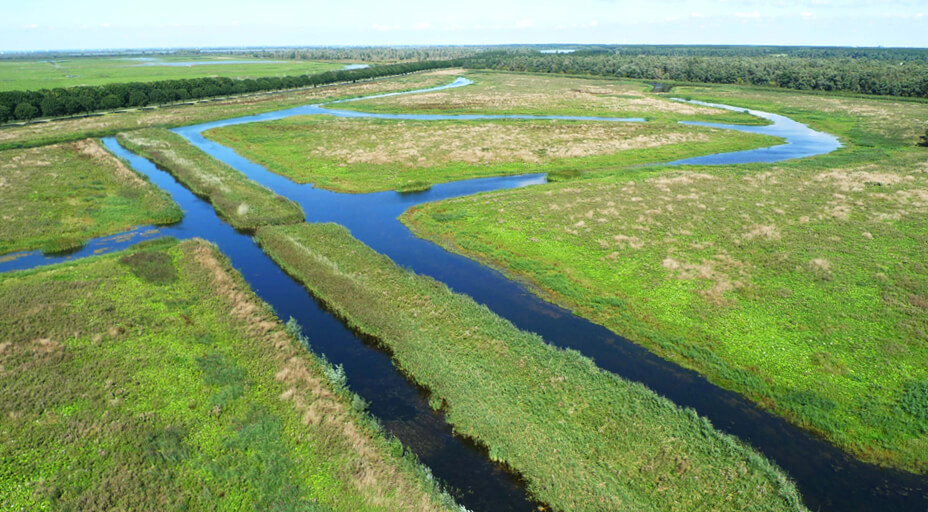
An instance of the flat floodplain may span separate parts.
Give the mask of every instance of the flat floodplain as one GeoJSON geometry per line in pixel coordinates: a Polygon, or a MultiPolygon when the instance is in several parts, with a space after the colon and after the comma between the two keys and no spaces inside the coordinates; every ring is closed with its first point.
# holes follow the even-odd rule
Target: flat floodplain
{"type": "Polygon", "coordinates": [[[402,219],[419,234],[527,280],[538,293],[670,359],[704,373],[714,382],[740,392],[797,424],[813,430],[866,461],[917,472],[928,470],[928,272],[924,258],[928,235],[928,151],[913,147],[928,118],[928,105],[923,103],[720,87],[689,87],[674,91],[675,95],[780,113],[840,136],[846,147],[828,155],[770,165],[632,169],[583,177],[574,181],[492,193],[429,204],[407,212],[402,219]]]}
{"type": "Polygon", "coordinates": [[[337,371],[308,353],[300,340],[286,330],[214,247],[198,239],[179,243],[163,239],[122,252],[29,271],[0,275],[0,412],[3,418],[0,433],[0,505],[9,510],[71,509],[76,510],[231,510],[394,511],[447,510],[433,484],[421,469],[402,456],[403,446],[382,436],[368,417],[352,406],[352,396],[337,379],[337,371]]]}
{"type": "Polygon", "coordinates": [[[457,70],[439,70],[377,80],[274,93],[262,93],[239,97],[207,100],[191,104],[170,105],[150,110],[138,109],[87,117],[0,127],[0,149],[27,147],[72,141],[90,137],[112,136],[119,132],[147,127],[175,127],[271,111],[304,104],[441,85],[449,81],[449,74],[457,70]]]}
{"type": "Polygon", "coordinates": [[[622,117],[643,117],[653,121],[671,121],[684,120],[747,124],[767,124],[766,120],[744,113],[668,101],[658,95],[645,93],[652,87],[639,81],[613,80],[584,77],[565,77],[547,74],[526,74],[485,71],[469,71],[465,76],[475,82],[473,86],[413,95],[371,99],[339,105],[339,108],[368,112],[389,113],[453,114],[505,114],[622,117]]]}
{"type": "Polygon", "coordinates": [[[184,138],[165,129],[150,128],[131,132],[120,133],[117,137],[120,143],[132,151],[149,159],[169,172],[194,193],[207,199],[214,207],[219,215],[237,229],[253,230],[260,226],[301,222],[306,217],[299,205],[250,180],[240,172],[214,159],[193,146],[184,138]]]}
{"type": "Polygon", "coordinates": [[[182,212],[167,195],[105,150],[97,141],[88,139],[68,144],[61,144],[29,149],[0,151],[0,254],[18,251],[38,249],[53,252],[76,248],[88,239],[121,232],[140,225],[172,223],[181,220],[182,212]]]}
{"type": "Polygon", "coordinates": [[[768,461],[732,437],[719,433],[705,420],[672,404],[639,384],[631,383],[601,370],[578,353],[554,348],[533,334],[521,331],[483,306],[433,280],[404,270],[352,237],[345,228],[332,224],[302,224],[261,228],[256,237],[263,250],[352,327],[389,348],[398,367],[431,392],[432,406],[443,410],[456,431],[473,438],[488,448],[490,457],[511,466],[527,480],[530,493],[556,510],[804,510],[794,486],[768,461]]]}
{"type": "Polygon", "coordinates": [[[740,132],[664,123],[564,121],[560,120],[424,121],[338,118],[317,115],[293,117],[275,121],[234,125],[210,130],[203,135],[235,150],[247,158],[299,183],[312,183],[321,188],[352,193],[409,189],[449,181],[481,177],[544,172],[587,171],[678,159],[724,151],[734,151],[776,144],[780,139],[740,132]]]}
{"type": "Polygon", "coordinates": [[[187,56],[160,56],[138,57],[121,56],[105,57],[65,57],[45,59],[0,59],[0,91],[53,89],[77,86],[93,86],[111,83],[142,82],[210,77],[255,78],[274,76],[311,74],[344,68],[342,63],[292,60],[282,61],[236,57],[208,57],[191,55],[187,56]]]}

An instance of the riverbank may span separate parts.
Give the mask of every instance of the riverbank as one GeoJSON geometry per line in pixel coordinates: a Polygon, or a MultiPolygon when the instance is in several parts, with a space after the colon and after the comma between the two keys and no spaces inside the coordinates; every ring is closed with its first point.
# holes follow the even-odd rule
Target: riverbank
{"type": "Polygon", "coordinates": [[[553,348],[538,337],[519,330],[476,303],[433,280],[410,273],[351,237],[344,228],[328,223],[260,228],[256,237],[265,252],[354,328],[376,339],[390,350],[399,368],[432,392],[432,405],[443,410],[454,429],[487,445],[491,457],[508,464],[526,478],[531,493],[557,510],[614,510],[625,507],[653,510],[673,510],[685,503],[687,509],[705,507],[720,510],[802,510],[796,489],[771,464],[733,438],[718,433],[707,422],[661,398],[644,388],[597,369],[592,362],[576,353],[553,348]]]}
{"type": "Polygon", "coordinates": [[[418,207],[402,218],[418,234],[526,280],[544,297],[649,348],[657,354],[707,375],[713,382],[743,394],[798,425],[815,432],[865,461],[921,473],[928,469],[927,419],[920,412],[928,356],[923,341],[928,328],[921,299],[928,291],[919,248],[927,244],[925,155],[912,147],[928,116],[928,107],[912,103],[741,90],[731,87],[684,87],[674,93],[687,97],[783,113],[840,136],[847,147],[814,159],[761,165],[642,170],[516,191],[505,191],[418,207]],[[496,205],[507,204],[504,215],[496,205]]]}
{"type": "Polygon", "coordinates": [[[360,193],[403,189],[410,183],[436,183],[481,177],[572,170],[581,170],[585,173],[722,152],[745,150],[777,144],[781,139],[769,136],[667,123],[628,123],[560,120],[401,120],[332,118],[327,116],[295,116],[275,121],[239,124],[208,130],[202,135],[233,149],[246,158],[298,183],[312,183],[317,187],[339,192],[360,193]]]}
{"type": "Polygon", "coordinates": [[[93,114],[84,117],[18,125],[7,125],[0,128],[0,150],[23,148],[73,141],[90,137],[100,137],[113,136],[122,131],[151,127],[170,128],[240,116],[244,114],[257,114],[305,104],[360,97],[375,94],[416,89],[438,85],[447,81],[446,69],[363,81],[322,86],[297,90],[257,93],[225,98],[216,98],[161,106],[156,109],[139,109],[93,114]]]}
{"type": "Polygon", "coordinates": [[[0,152],[0,255],[12,252],[37,249],[54,253],[78,248],[90,239],[126,231],[136,225],[169,224],[180,220],[184,214],[166,193],[154,186],[142,175],[132,170],[101,147],[98,141],[87,139],[74,143],[0,152]]]}
{"type": "Polygon", "coordinates": [[[165,129],[150,128],[131,132],[120,133],[116,138],[123,146],[163,167],[198,196],[206,198],[215,208],[219,215],[237,229],[251,231],[265,225],[296,223],[304,220],[305,215],[299,205],[248,179],[245,175],[226,165],[217,161],[193,146],[184,138],[165,129]]]}
{"type": "Polygon", "coordinates": [[[34,270],[0,275],[0,332],[6,333],[0,346],[0,408],[5,426],[0,433],[0,505],[11,510],[41,510],[49,508],[101,509],[268,509],[274,507],[335,511],[451,510],[451,502],[439,492],[425,470],[404,457],[401,444],[385,439],[373,421],[362,413],[337,370],[308,353],[300,339],[282,326],[217,250],[206,242],[160,240],[117,253],[34,270]]]}

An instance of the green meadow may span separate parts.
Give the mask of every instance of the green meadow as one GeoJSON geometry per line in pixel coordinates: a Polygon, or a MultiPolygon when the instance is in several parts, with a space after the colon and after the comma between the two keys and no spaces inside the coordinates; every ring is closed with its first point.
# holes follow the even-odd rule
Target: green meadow
{"type": "Polygon", "coordinates": [[[220,56],[159,56],[137,57],[114,56],[110,57],[66,57],[47,59],[0,59],[0,91],[53,89],[75,86],[93,86],[111,83],[139,82],[210,77],[253,78],[276,76],[311,74],[344,68],[342,63],[293,60],[283,61],[220,56]]]}
{"type": "Polygon", "coordinates": [[[814,431],[866,461],[922,473],[928,468],[928,271],[924,258],[928,237],[928,152],[914,146],[928,119],[928,105],[923,103],[725,87],[677,87],[674,95],[776,112],[840,136],[845,147],[829,155],[775,164],[689,168],[637,168],[585,174],[567,182],[489,193],[430,204],[408,211],[402,218],[416,233],[524,279],[538,293],[674,361],[702,372],[719,385],[738,391],[798,425],[814,431]]]}
{"type": "Polygon", "coordinates": [[[235,150],[241,155],[299,183],[314,183],[317,187],[341,192],[360,193],[388,190],[406,190],[443,182],[481,177],[544,172],[587,171],[678,159],[724,151],[735,151],[777,144],[779,138],[663,122],[633,123],[510,120],[502,121],[421,121],[335,118],[326,116],[297,116],[275,121],[234,125],[209,130],[203,135],[235,150]]]}
{"type": "Polygon", "coordinates": [[[108,152],[95,140],[87,139],[68,144],[61,144],[29,149],[0,151],[0,254],[18,251],[39,249],[49,253],[78,248],[88,239],[121,232],[140,225],[172,223],[181,220],[182,212],[169,196],[108,152]]]}
{"type": "Polygon", "coordinates": [[[111,136],[123,131],[149,127],[159,127],[170,128],[271,111],[306,104],[435,86],[450,82],[449,69],[354,83],[322,86],[316,88],[257,94],[231,98],[201,100],[194,104],[180,104],[148,109],[133,109],[81,118],[73,118],[22,125],[10,125],[0,128],[0,150],[38,146],[78,140],[89,137],[111,136]]]}
{"type": "Polygon", "coordinates": [[[0,275],[0,385],[0,505],[3,510],[154,510],[425,511],[451,510],[454,504],[437,490],[428,473],[408,457],[399,442],[385,438],[371,418],[351,405],[354,397],[334,375],[334,369],[307,351],[301,340],[281,324],[268,306],[261,302],[215,247],[197,239],[181,242],[163,239],[120,252],[28,271],[0,275]]]}
{"type": "Polygon", "coordinates": [[[461,114],[508,114],[643,118],[653,121],[675,122],[681,120],[761,125],[768,124],[767,120],[744,113],[675,102],[661,96],[647,93],[652,87],[640,81],[605,79],[586,77],[470,70],[460,75],[476,82],[470,86],[413,95],[371,99],[339,105],[342,109],[384,113],[461,114]]]}

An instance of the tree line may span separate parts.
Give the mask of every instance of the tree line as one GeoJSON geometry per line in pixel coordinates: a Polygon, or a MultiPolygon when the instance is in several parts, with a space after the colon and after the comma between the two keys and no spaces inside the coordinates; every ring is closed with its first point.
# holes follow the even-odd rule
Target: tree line
{"type": "Polygon", "coordinates": [[[498,70],[610,76],[636,79],[769,86],[801,90],[840,91],[853,93],[928,98],[928,51],[917,49],[828,49],[806,48],[795,49],[742,47],[679,47],[622,47],[618,48],[582,48],[568,54],[545,54],[532,50],[481,53],[468,59],[468,66],[498,70]]]}
{"type": "Polygon", "coordinates": [[[0,91],[0,123],[18,120],[23,121],[43,117],[59,117],[177,102],[220,96],[314,86],[344,82],[349,82],[385,76],[404,74],[429,69],[459,66],[463,62],[459,60],[423,61],[374,66],[363,69],[326,71],[318,74],[247,79],[235,79],[224,77],[214,77],[146,82],[115,83],[97,86],[80,86],[32,91],[0,91]]]}

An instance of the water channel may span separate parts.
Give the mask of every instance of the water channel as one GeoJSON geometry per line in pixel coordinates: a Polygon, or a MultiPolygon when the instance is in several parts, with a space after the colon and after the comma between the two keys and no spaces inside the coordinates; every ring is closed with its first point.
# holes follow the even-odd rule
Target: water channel
{"type": "MultiPolygon", "coordinates": [[[[355,237],[404,266],[444,282],[456,291],[467,294],[521,328],[540,334],[549,343],[581,351],[603,369],[642,383],[680,405],[693,408],[721,430],[740,437],[781,466],[798,485],[806,505],[814,511],[925,510],[928,506],[928,478],[865,464],[820,439],[759,408],[740,395],[715,386],[696,373],[662,359],[618,335],[543,300],[495,270],[412,235],[396,218],[412,205],[482,192],[545,183],[544,174],[475,179],[435,185],[428,191],[412,194],[385,192],[366,194],[341,194],[294,183],[201,136],[203,131],[215,127],[311,114],[388,119],[437,120],[484,119],[554,119],[611,122],[641,122],[640,118],[474,115],[373,114],[332,108],[343,101],[307,106],[174,129],[199,148],[303,207],[309,222],[335,222],[346,226],[355,237]]],[[[120,249],[154,236],[201,237],[218,245],[261,298],[273,306],[283,321],[292,316],[300,322],[315,351],[325,354],[331,362],[344,365],[350,387],[369,402],[371,412],[442,480],[462,504],[473,510],[531,510],[539,504],[530,501],[518,476],[490,461],[482,448],[453,434],[441,414],[429,409],[426,392],[414,386],[394,368],[388,354],[346,328],[268,258],[247,234],[239,233],[219,219],[211,207],[147,160],[125,150],[112,138],[106,138],[104,145],[169,193],[186,212],[182,222],[162,228],[143,227],[124,234],[97,239],[72,254],[60,256],[26,253],[0,263],[0,271],[28,268],[120,249]]],[[[784,137],[782,145],[683,160],[673,164],[729,164],[778,161],[827,153],[841,146],[837,138],[811,129],[784,116],[751,110],[753,114],[772,121],[765,126],[698,124],[784,137]]],[[[410,92],[424,92],[468,85],[471,81],[461,78],[445,86],[410,92]]]]}

